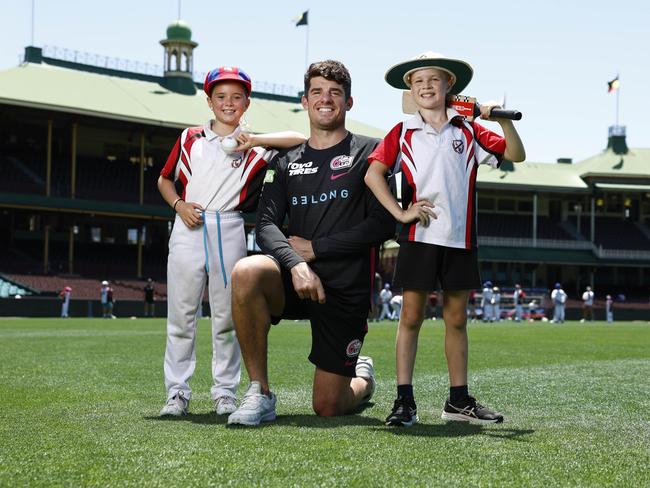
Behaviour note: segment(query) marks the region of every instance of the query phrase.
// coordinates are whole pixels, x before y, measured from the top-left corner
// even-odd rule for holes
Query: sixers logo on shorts
[[[356,357],[359,355],[362,345],[362,341],[358,339],[354,339],[347,345],[346,350],[346,355],[351,358]]]

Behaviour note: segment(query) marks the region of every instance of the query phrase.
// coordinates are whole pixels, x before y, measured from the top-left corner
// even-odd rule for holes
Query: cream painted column
[[[74,274],[74,225],[71,225],[69,231],[69,237],[68,260],[68,274]]]
[[[144,202],[144,176],[145,154],[145,134],[143,129],[141,133],[140,142],[140,173],[139,196],[139,203],[141,206]]]
[[[590,240],[592,244],[595,242],[595,199],[592,195],[590,205]]]
[[[533,247],[537,247],[537,224],[538,202],[538,197],[537,193],[533,193],[533,233],[532,237],[533,241]]]
[[[49,251],[50,229],[50,225],[47,223],[44,227],[43,251],[43,273],[46,274],[49,272]]]
[[[142,278],[142,266],[143,244],[143,226],[139,225],[138,228],[138,232],[137,237],[138,241],[137,248],[137,267],[136,272],[138,278]]]
[[[77,155],[77,124],[76,122],[72,124],[71,145],[71,192],[70,197],[74,199],[76,195],[76,177]]]
[[[47,129],[46,154],[46,185],[45,192],[47,197],[51,196],[51,182],[52,160],[52,142],[53,124],[53,120],[48,118]]]

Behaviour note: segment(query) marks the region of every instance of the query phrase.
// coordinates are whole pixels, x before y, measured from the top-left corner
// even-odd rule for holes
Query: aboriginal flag
[[[614,79],[608,82],[608,93],[614,92],[615,91],[619,89],[620,84],[618,74],[617,77]]]
[[[308,10],[307,10],[293,20],[296,22],[295,26],[309,25],[308,24]]]

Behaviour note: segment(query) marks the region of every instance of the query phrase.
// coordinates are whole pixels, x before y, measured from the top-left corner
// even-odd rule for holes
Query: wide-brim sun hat
[[[389,68],[385,75],[386,82],[395,88],[406,90],[410,90],[410,75],[414,72],[421,69],[432,68],[438,69],[444,71],[450,75],[452,83],[449,93],[453,95],[458,94],[464,90],[470,82],[473,76],[473,69],[469,64],[461,60],[449,58],[442,54],[428,51],[409,60],[401,62]]]
[[[223,66],[212,70],[207,74],[204,83],[204,91],[209,97],[211,94],[212,87],[216,84],[223,81],[235,81],[243,84],[248,96],[250,96],[252,88],[252,82],[250,77],[242,70],[237,67],[225,67]]]

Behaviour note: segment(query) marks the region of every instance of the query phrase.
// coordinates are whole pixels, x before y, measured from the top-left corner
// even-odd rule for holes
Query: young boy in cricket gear
[[[213,345],[211,397],[218,415],[230,413],[236,409],[236,392],[240,379],[240,352],[232,321],[230,273],[235,263],[246,254],[244,223],[241,212],[255,209],[268,161],[276,152],[259,146],[290,147],[306,140],[301,134],[290,132],[261,135],[245,134],[239,121],[250,105],[251,79],[245,72],[235,67],[221,67],[208,72],[204,85],[208,105],[215,118],[203,126],[185,129],[176,142],[158,180],[158,187],[164,199],[177,212],[169,244],[167,343],[164,364],[164,373],[168,401],[159,414],[177,416],[187,413],[191,394],[189,382],[195,368],[195,335],[197,311],[201,305],[207,277],[212,321],[212,339]],[[174,183],[179,179],[184,189],[179,196]]]
[[[387,83],[396,88],[409,91],[418,109],[412,118],[395,126],[369,158],[370,165],[365,180],[377,198],[403,226],[393,286],[403,288],[403,302],[396,343],[397,395],[393,410],[386,420],[387,425],[410,426],[418,420],[412,382],[419,330],[422,324],[427,295],[440,284],[444,292],[443,315],[445,326],[445,350],[449,372],[450,390],[442,412],[442,419],[485,423],[502,422],[503,416],[479,404],[467,391],[467,363],[468,349],[466,312],[469,290],[478,287],[480,283],[477,258],[476,237],[475,183],[478,166],[484,163],[497,168],[504,157],[513,161],[524,161],[525,152],[518,134],[509,120],[498,120],[504,133],[504,138],[474,122],[467,122],[446,104],[447,96],[460,93],[471,80],[473,71],[468,63],[428,51],[414,59],[394,65],[386,74]],[[385,177],[387,172],[403,171],[402,208],[390,192]],[[481,118],[489,120],[493,104],[481,106]]]

